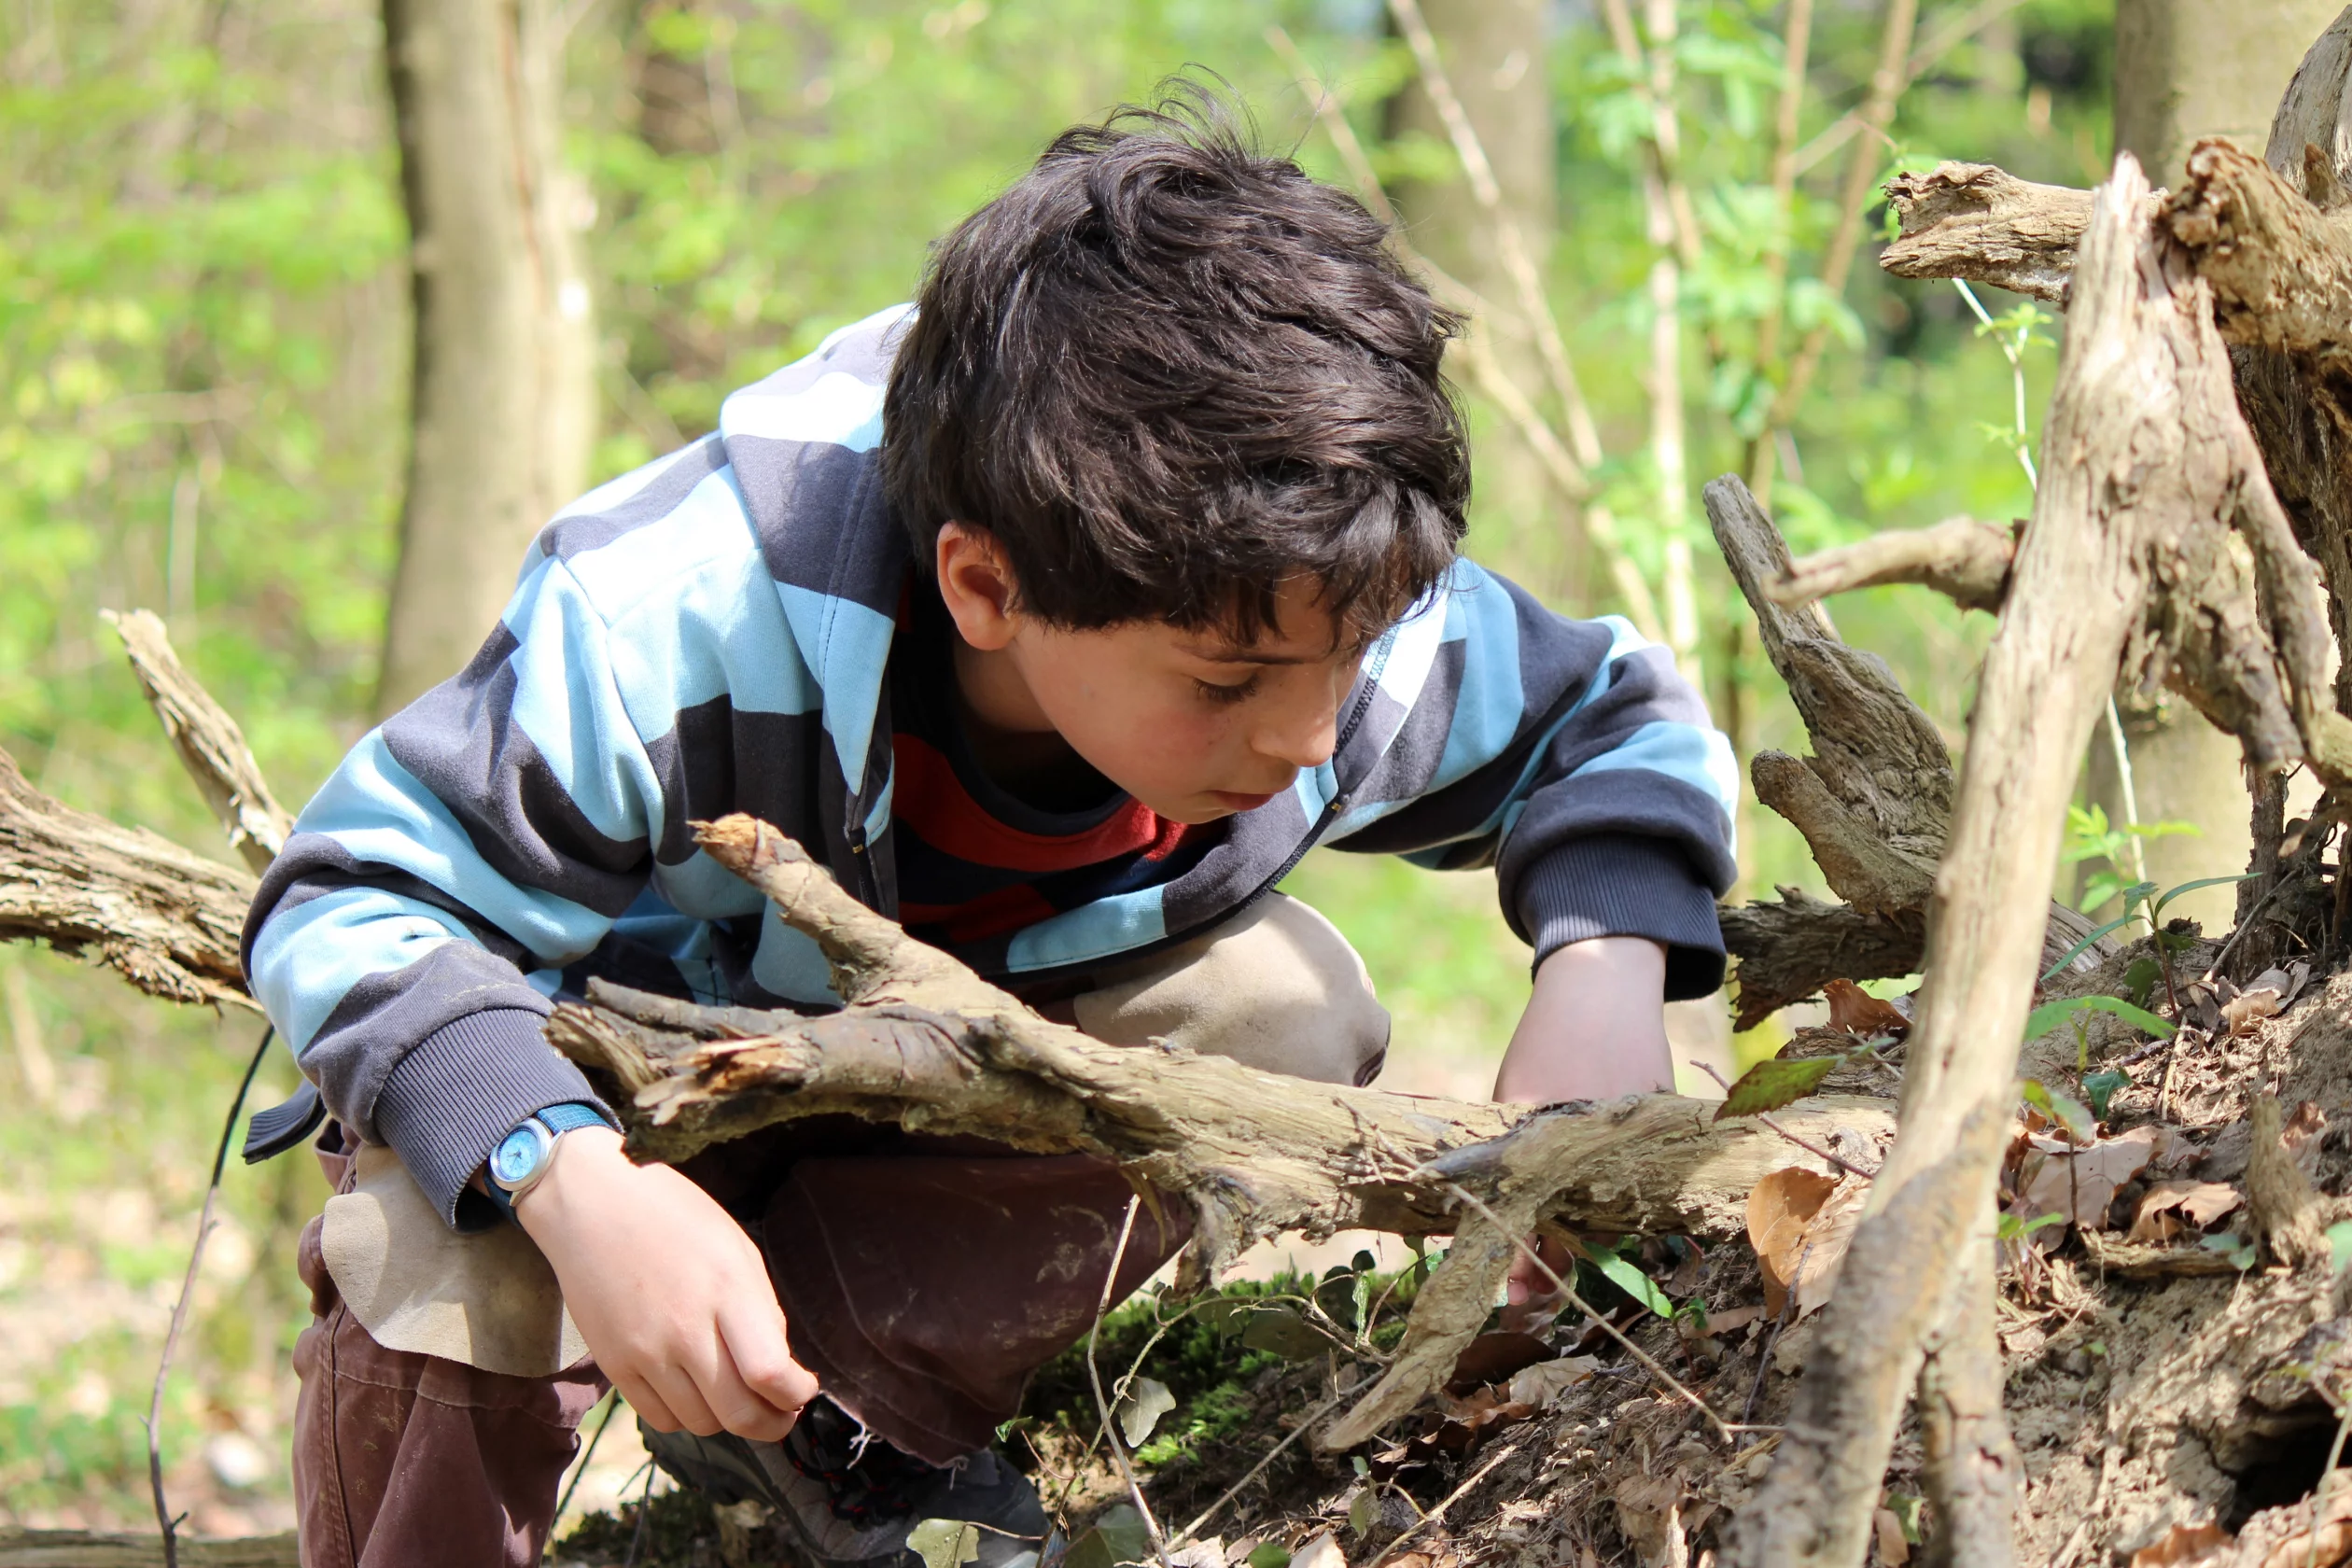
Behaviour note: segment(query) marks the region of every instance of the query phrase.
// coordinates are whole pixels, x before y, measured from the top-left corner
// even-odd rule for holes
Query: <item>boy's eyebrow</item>
[[[1196,646],[1182,648],[1183,651],[1210,663],[1268,665],[1293,665],[1321,663],[1339,652],[1360,653],[1370,647],[1375,638],[1365,638],[1350,649],[1342,650],[1337,647],[1323,653],[1279,654],[1255,651],[1247,647],[1226,644],[1214,645],[1206,649]]]

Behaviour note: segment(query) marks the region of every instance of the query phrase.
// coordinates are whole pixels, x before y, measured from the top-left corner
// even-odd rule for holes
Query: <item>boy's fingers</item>
[[[699,1436],[712,1436],[723,1430],[723,1424],[713,1411],[694,1380],[679,1368],[662,1368],[649,1378],[654,1393],[673,1415],[676,1424],[670,1430],[683,1430]]]
[[[725,1348],[743,1381],[758,1399],[792,1418],[819,1393],[818,1379],[791,1356],[781,1312],[772,1302],[749,1303],[721,1309],[719,1325]]]
[[[613,1381],[623,1402],[651,1427],[657,1431],[673,1432],[680,1430],[680,1424],[665,1404],[643,1379],[614,1376]]]

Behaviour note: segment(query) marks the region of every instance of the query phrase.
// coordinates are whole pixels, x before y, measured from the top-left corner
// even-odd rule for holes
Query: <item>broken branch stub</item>
[[[1956,516],[1928,528],[1894,530],[1800,558],[1765,589],[1777,603],[1791,607],[1861,588],[1897,583],[1923,584],[1947,595],[1963,608],[1998,613],[2023,523],[2008,525]]]
[[[1726,474],[1705,486],[1703,501],[1725,560],[1758,620],[1762,647],[1786,683],[1816,751],[1811,759],[1767,751],[1753,758],[1750,770],[1757,799],[1797,826],[1842,906],[1795,897],[1723,912],[1727,946],[1739,959],[1739,1028],[1752,1027],[1777,1007],[1813,994],[1828,980],[1895,977],[1917,972],[1925,905],[1947,833],[1954,782],[1949,749],[1934,722],[1906,694],[1882,660],[1844,644],[1813,595],[1782,592],[1798,570],[1776,526],[1739,479]],[[2045,962],[2056,962],[2093,928],[2079,913],[2051,903],[2046,917]],[[2087,969],[2110,949],[2096,945],[2075,960]]]
[[[292,817],[276,802],[236,722],[180,663],[162,621],[148,610],[134,609],[123,614],[105,613],[123,641],[125,652],[157,718],[189,775],[247,867],[258,875],[277,856],[292,828]]]
[[[34,788],[5,750],[0,750],[0,940],[43,940],[61,951],[104,963],[144,992],[175,1001],[259,1009],[245,992],[238,945],[256,881],[232,867],[198,856],[155,834],[63,805]]]
[[[2092,212],[2092,192],[2023,181],[1992,165],[1947,161],[1925,175],[1897,175],[1884,187],[1901,231],[1881,254],[1880,266],[1894,275],[1917,279],[1958,278],[1985,283],[2048,302],[2065,302],[2079,245]]]

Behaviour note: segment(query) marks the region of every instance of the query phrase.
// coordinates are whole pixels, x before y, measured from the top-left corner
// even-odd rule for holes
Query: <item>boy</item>
[[[499,628],[467,670],[365,737],[312,804],[255,902],[245,955],[254,984],[338,1123],[321,1147],[340,1191],[302,1250],[319,1321],[302,1336],[296,1463],[306,1564],[536,1563],[581,1414],[613,1382],[674,1474],[773,1508],[813,1564],[910,1564],[905,1531],[926,1516],[980,1520],[991,1568],[1044,1545],[1037,1498],[987,1447],[1031,1370],[1083,1333],[1102,1290],[1129,1190],[1114,1169],[871,1127],[796,1126],[721,1147],[685,1169],[630,1165],[591,1086],[540,1038],[540,1018],[592,976],[717,1003],[825,1006],[822,960],[692,844],[688,820],[751,811],[802,841],[859,898],[1057,1015],[1116,1043],[1160,1038],[1324,1081],[1368,1082],[1387,1047],[1387,1021],[1357,959],[1328,921],[1271,888],[1315,842],[1498,871],[1505,916],[1535,949],[1535,986],[1494,1091],[1524,1102],[1615,1096],[1671,1083],[1660,1002],[1714,989],[1723,964],[1712,899],[1731,880],[1729,752],[1664,655],[1615,624],[1568,622],[1455,555],[1469,483],[1465,438],[1438,366],[1454,324],[1394,262],[1359,203],[1246,147],[1213,113],[1129,110],[1066,135],[938,249],[917,303],[838,331],[810,357],[729,399],[718,432],[575,503],[539,537]],[[1130,1291],[1183,1239],[1141,1222],[1115,1284]]]

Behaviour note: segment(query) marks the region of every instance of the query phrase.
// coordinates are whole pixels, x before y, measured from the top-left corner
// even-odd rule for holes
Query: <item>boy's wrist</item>
[[[557,1140],[549,1154],[547,1165],[539,1179],[512,1200],[513,1219],[536,1239],[545,1240],[547,1234],[563,1227],[586,1197],[590,1211],[595,1207],[592,1191],[614,1174],[614,1166],[632,1173],[636,1169],[625,1155],[621,1135],[604,1125],[579,1128]]]

